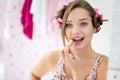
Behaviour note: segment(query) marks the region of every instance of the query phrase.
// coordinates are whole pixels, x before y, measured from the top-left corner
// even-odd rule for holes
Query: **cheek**
[[[66,30],[65,33],[66,38],[69,38],[71,33],[71,31],[70,30]]]
[[[91,37],[93,35],[94,31],[93,29],[86,29],[84,32],[85,35],[89,37]]]

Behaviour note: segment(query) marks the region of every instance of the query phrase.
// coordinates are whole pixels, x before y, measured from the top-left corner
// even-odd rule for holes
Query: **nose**
[[[75,35],[76,35],[80,34],[80,30],[78,26],[74,26],[76,27],[73,27],[72,33]]]

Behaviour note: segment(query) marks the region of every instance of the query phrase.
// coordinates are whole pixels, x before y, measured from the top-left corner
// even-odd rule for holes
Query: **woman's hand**
[[[65,50],[62,50],[61,55],[63,59],[65,65],[70,69],[73,74],[75,74],[79,73],[79,70],[80,66],[79,68],[80,64],[80,60],[76,53],[71,49],[72,44],[73,40],[71,40],[68,45],[63,49]]]

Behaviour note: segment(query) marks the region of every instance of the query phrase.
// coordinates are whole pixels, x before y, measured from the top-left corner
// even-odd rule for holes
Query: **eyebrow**
[[[83,19],[79,19],[79,22],[85,20],[89,20],[86,18],[81,18]],[[73,22],[71,20],[67,20],[67,22]]]
[[[83,18],[78,21],[89,20],[87,18]]]

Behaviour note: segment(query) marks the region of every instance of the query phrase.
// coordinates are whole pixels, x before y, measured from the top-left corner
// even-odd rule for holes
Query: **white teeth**
[[[79,40],[83,38],[81,38],[74,38],[74,40]]]

